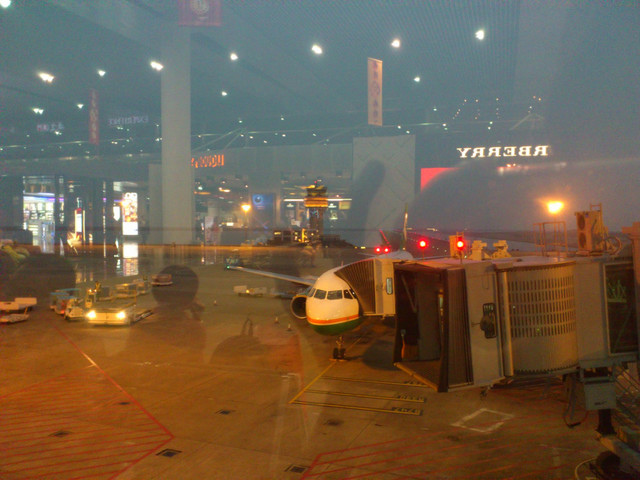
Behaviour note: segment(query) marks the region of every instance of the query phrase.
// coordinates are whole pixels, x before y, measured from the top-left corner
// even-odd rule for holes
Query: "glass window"
[[[344,298],[351,299],[353,299],[353,297],[350,292],[349,290],[344,290],[343,295],[344,293]]]
[[[327,297],[329,300],[342,299],[342,291],[340,290],[335,290],[333,291],[329,291]]]
[[[320,299],[325,299],[326,297],[327,292],[325,290],[317,289],[314,295],[315,298]]]
[[[310,288],[310,289],[307,294],[308,297],[313,297],[316,290],[315,288]]]

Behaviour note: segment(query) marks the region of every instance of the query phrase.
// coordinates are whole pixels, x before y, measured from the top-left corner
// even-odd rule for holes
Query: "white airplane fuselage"
[[[323,273],[314,283],[307,295],[305,309],[307,322],[317,333],[328,335],[339,335],[356,327],[361,324],[364,318],[361,314],[359,302],[356,298],[355,293],[347,283],[334,273],[341,267],[337,267]]]

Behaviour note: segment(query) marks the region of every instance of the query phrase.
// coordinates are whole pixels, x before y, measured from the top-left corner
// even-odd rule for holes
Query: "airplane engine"
[[[290,312],[295,318],[303,320],[306,319],[306,306],[307,296],[299,294],[293,297],[290,304]]]

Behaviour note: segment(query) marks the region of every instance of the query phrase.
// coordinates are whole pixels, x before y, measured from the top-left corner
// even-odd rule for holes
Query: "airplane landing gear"
[[[333,351],[333,359],[336,360],[345,360],[345,353],[346,349],[344,347],[344,343],[342,335],[341,334],[336,342],[336,346]]]

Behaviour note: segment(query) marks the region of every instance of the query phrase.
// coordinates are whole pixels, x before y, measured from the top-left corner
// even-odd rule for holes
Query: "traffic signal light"
[[[428,245],[428,243],[426,239],[420,239],[418,243],[418,247],[421,249],[425,249]]]
[[[455,246],[458,252],[462,252],[465,248],[466,244],[464,238],[465,237],[459,236],[456,237]]]

